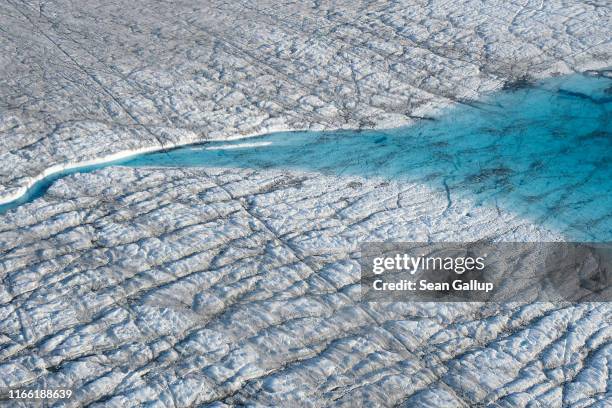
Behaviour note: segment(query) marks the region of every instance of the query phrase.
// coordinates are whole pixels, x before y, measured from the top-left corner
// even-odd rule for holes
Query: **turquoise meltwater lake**
[[[33,186],[25,196],[0,208],[5,211],[42,196],[54,180],[76,172],[86,172],[113,165],[136,167],[154,166],[191,167],[223,167],[261,169],[297,169],[341,176],[348,175],[424,183],[435,189],[443,189],[452,197],[468,197],[478,205],[492,205],[551,228],[566,232],[571,240],[606,241],[612,240],[612,139],[611,124],[612,80],[601,76],[574,75],[547,79],[519,89],[503,90],[479,100],[447,109],[432,120],[424,120],[413,126],[389,130],[273,133],[264,136],[227,142],[213,142],[187,146],[169,151],[139,155],[125,160],[71,170],[53,175]]]

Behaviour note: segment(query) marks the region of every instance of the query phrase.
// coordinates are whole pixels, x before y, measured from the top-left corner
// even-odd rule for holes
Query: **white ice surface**
[[[401,304],[359,304],[357,249],[359,240],[472,240],[484,237],[509,240],[556,240],[564,237],[506,212],[472,205],[469,196],[455,197],[449,210],[445,192],[420,185],[272,170],[258,173],[240,169],[176,170],[137,170],[110,168],[95,173],[72,176],[56,183],[44,197],[0,218],[0,394],[11,388],[74,388],[76,396],[64,406],[195,406],[200,404],[329,405],[469,406],[481,401],[496,406],[606,406],[610,401],[611,309],[608,304],[555,305]],[[537,77],[611,66],[610,5],[604,1],[489,1],[363,2],[181,1],[7,0],[0,3],[0,200],[16,196],[44,172],[117,154],[213,139],[229,139],[277,130],[393,127],[411,122],[449,104],[461,104],[522,77]]]
[[[24,387],[72,387],[77,397],[65,404],[126,407],[149,403],[155,406],[190,406],[217,402],[274,406],[471,405],[482,402],[497,406],[580,406],[610,402],[611,308],[607,303],[595,304],[359,303],[358,242],[370,240],[473,240],[486,237],[510,241],[550,241],[564,238],[559,234],[528,223],[510,213],[472,204],[469,195],[455,197],[449,210],[444,189],[434,190],[417,183],[401,183],[355,177],[338,177],[297,171],[220,169],[133,169],[113,167],[92,173],[74,175],[56,182],[44,197],[0,218],[0,243],[5,251],[0,261],[0,374],[0,389]]]

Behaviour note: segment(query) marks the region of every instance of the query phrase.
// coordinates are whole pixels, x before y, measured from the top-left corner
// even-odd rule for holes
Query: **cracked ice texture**
[[[450,239],[555,240],[561,237],[511,214],[473,203],[468,195],[456,197],[449,211],[445,190],[430,190],[421,184],[352,177],[338,177],[298,171],[226,169],[135,169],[112,167],[97,172],[70,176],[55,183],[45,196],[0,218],[0,243],[5,250],[0,262],[0,374],[0,389],[24,387],[74,387],[75,397],[63,406],[135,406],[139,404],[180,407],[219,402],[230,404],[345,406],[400,405],[467,406],[482,402],[497,406],[606,405],[610,400],[611,310],[607,303],[565,304],[359,303],[358,241],[383,239],[442,240]]]
[[[539,76],[610,66],[610,8],[608,2],[536,1],[320,2],[172,1],[29,1],[7,0],[0,3],[0,200],[15,196],[39,174],[52,166],[100,158],[115,153],[204,140],[230,138],[282,129],[318,129],[398,126],[450,103],[461,103],[522,76]]]
[[[374,304],[359,303],[357,244],[360,240],[471,240],[487,237],[508,240],[555,240],[564,238],[510,214],[472,204],[468,197],[456,197],[449,212],[446,193],[420,185],[285,171],[139,169],[111,168],[95,173],[72,176],[56,183],[45,197],[0,218],[0,389],[73,387],[77,395],[65,404],[189,406],[210,403],[280,405],[470,405],[481,401],[502,405],[605,405],[610,398],[611,310],[607,304],[562,305]],[[273,130],[382,127],[404,124],[448,104],[465,102],[515,79],[610,66],[609,4],[605,2],[314,2],[310,3],[169,1],[5,1],[0,4],[0,196],[7,197],[53,164],[94,159],[124,150],[234,137]]]

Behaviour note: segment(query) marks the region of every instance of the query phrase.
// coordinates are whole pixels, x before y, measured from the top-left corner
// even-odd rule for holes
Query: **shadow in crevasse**
[[[571,241],[612,241],[612,138],[610,122],[612,80],[602,77],[574,75],[509,87],[482,100],[451,108],[441,114],[433,121],[424,121],[414,126],[382,131],[302,132],[276,133],[246,140],[209,143],[178,148],[168,152],[152,153],[117,162],[70,170],[50,177],[36,184],[24,197],[0,208],[4,211],[43,195],[53,181],[70,173],[90,171],[115,164],[133,166],[226,167],[296,169],[339,175],[353,175],[419,182],[446,190],[450,198],[467,196],[478,205],[493,205],[564,233]]]
[[[522,87],[503,90],[480,101],[449,109],[433,121],[424,121],[418,125],[391,130],[378,131],[298,132],[272,134],[247,140],[211,143],[177,149],[167,153],[154,153],[138,157],[125,163],[130,166],[188,166],[299,169],[338,175],[354,175],[420,182],[447,189],[450,195],[467,195],[479,205],[494,205],[569,234],[570,240],[605,241],[612,239],[612,137],[610,125],[610,110],[612,79],[575,75],[550,79]]]

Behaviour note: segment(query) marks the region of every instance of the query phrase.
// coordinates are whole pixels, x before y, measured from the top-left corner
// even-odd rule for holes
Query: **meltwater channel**
[[[549,79],[517,88],[503,90],[479,100],[452,107],[441,113],[433,120],[424,120],[413,126],[389,130],[310,132],[286,132],[227,142],[211,142],[177,148],[169,151],[144,154],[114,162],[73,169],[52,175],[37,183],[21,198],[0,207],[0,213],[42,196],[55,180],[76,172],[88,172],[112,165],[130,166],[215,167],[297,169],[337,175],[351,175],[420,182],[446,190],[448,196],[467,195],[479,205],[493,205],[569,233],[574,240],[612,241],[612,133],[611,124],[612,80],[603,76],[573,75]]]

